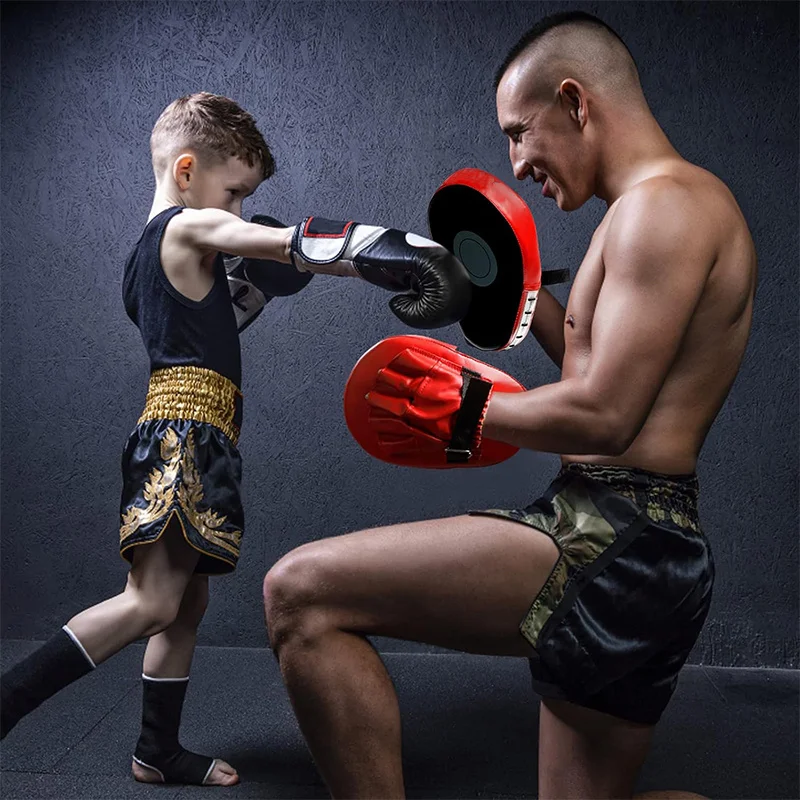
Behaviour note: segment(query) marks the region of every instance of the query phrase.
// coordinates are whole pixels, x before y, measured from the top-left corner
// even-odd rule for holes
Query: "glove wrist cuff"
[[[293,265],[301,271],[350,277],[363,277],[354,264],[355,256],[384,233],[385,229],[349,221],[338,221],[309,216],[296,226],[291,241],[290,254]]]

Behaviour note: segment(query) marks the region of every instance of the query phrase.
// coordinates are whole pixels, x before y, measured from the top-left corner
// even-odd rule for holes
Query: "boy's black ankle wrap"
[[[158,771],[165,783],[203,785],[215,763],[215,759],[190,752],[180,745],[178,735],[183,704],[189,679],[154,679],[143,675],[143,700],[142,731],[133,757],[140,765]]]
[[[95,666],[89,657],[64,627],[39,648],[2,675],[0,682],[0,739],[4,737],[22,718],[59,691],[92,670]]]

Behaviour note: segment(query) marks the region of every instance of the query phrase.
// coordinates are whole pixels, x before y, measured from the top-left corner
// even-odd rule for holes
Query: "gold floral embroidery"
[[[194,431],[190,429],[183,447],[174,429],[168,428],[160,445],[161,458],[166,462],[162,470],[156,467],[152,470],[144,487],[143,495],[148,504],[145,508],[130,506],[123,514],[120,535],[121,543],[142,526],[161,519],[169,513],[176,498],[189,523],[194,527],[202,538],[238,556],[242,535],[240,530],[225,531],[221,529],[227,522],[227,517],[209,508],[201,512],[199,507],[204,501],[204,492],[200,475],[195,463],[195,450]],[[183,480],[177,485],[179,472]]]
[[[226,531],[220,529],[227,522],[227,517],[209,509],[200,512],[199,505],[203,501],[204,495],[201,479],[194,460],[194,432],[190,431],[187,437],[182,460],[183,480],[178,491],[178,500],[189,521],[203,538],[238,556],[242,534],[240,530]]]
[[[119,540],[122,542],[142,526],[158,520],[167,514],[173,503],[175,496],[175,485],[180,467],[181,455],[180,439],[171,427],[166,433],[160,444],[161,459],[166,462],[163,469],[154,466],[143,489],[143,495],[148,504],[145,508],[130,506],[123,514]]]

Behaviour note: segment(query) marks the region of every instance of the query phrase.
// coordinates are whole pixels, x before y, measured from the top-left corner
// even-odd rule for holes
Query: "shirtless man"
[[[366,636],[379,635],[433,644],[467,652],[527,657],[540,696],[539,789],[540,797],[630,797],[657,722],[675,688],[677,676],[706,619],[713,580],[713,560],[698,521],[696,465],[701,446],[735,379],[749,335],[756,279],[756,256],[747,225],[730,191],[715,176],[681,158],[648,109],[632,57],[620,38],[601,21],[580,12],[544,19],[513,48],[496,75],[497,113],[517,179],[533,178],[564,212],[577,209],[595,194],[609,205],[574,281],[566,309],[542,289],[532,326],[536,338],[562,371],[561,381],[516,394],[490,394],[482,437],[562,456],[562,469],[543,497],[524,509],[486,511],[365,531],[309,543],[287,554],[265,577],[264,594],[269,632],[300,726],[333,797],[403,797],[399,703],[385,668]],[[425,420],[401,419],[433,436],[448,420],[437,419],[428,431]]]

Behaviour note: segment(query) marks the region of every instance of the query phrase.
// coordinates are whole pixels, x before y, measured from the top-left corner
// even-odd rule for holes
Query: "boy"
[[[228,98],[201,92],[175,100],[161,113],[150,138],[156,189],[148,222],[126,265],[122,292],[127,312],[139,328],[152,365],[145,407],[123,453],[120,552],[132,565],[123,592],[76,615],[44,645],[2,676],[1,737],[35,707],[135,640],[149,636],[143,664],[143,718],[132,766],[136,781],[228,786],[238,782],[237,772],[224,761],[192,753],[179,745],[178,729],[198,627],[208,603],[208,576],[233,571],[239,557],[244,515],[240,498],[241,460],[236,446],[242,417],[241,362],[237,323],[243,328],[240,282],[235,313],[221,253],[244,257],[244,276],[249,265],[269,270],[269,264],[251,259],[272,259],[304,271],[357,276],[391,291],[407,291],[390,302],[395,314],[414,327],[440,326],[461,317],[469,300],[469,280],[462,265],[437,244],[396,230],[309,218],[295,228],[274,228],[241,220],[242,201],[274,173],[274,159],[252,116]],[[244,302],[250,320],[254,309]]]

